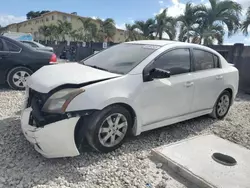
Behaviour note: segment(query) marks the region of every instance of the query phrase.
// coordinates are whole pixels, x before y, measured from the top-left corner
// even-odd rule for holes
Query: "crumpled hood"
[[[62,63],[64,64],[49,65],[41,68],[33,74],[29,78],[27,81],[27,86],[39,92],[43,93],[47,93],[53,89],[59,86],[67,84],[81,84],[99,80],[111,78],[116,77],[121,75],[117,74],[116,74],[100,70],[90,67],[77,63]]]

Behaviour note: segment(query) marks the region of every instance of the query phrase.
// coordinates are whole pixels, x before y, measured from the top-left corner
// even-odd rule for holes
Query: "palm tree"
[[[196,32],[197,28],[199,25],[197,21],[198,18],[197,15],[198,12],[204,10],[199,8],[201,7],[192,5],[192,3],[188,2],[186,5],[184,13],[177,18],[177,22],[180,23],[180,32],[178,38],[179,41],[186,42],[190,42],[191,38],[192,37],[196,36]],[[197,40],[192,40],[195,41]]]
[[[100,19],[97,19],[98,23],[99,22],[100,26],[99,35],[98,33],[99,37],[99,40],[104,41],[106,40],[107,42],[112,41],[113,41],[113,38],[116,33],[115,21],[111,18],[108,18],[104,20],[104,21]]]
[[[57,40],[59,40],[58,31],[58,27],[56,25],[52,24],[48,26],[47,25],[48,32],[49,30],[50,36],[49,34],[50,41]]]
[[[126,30],[125,32],[126,36],[126,41],[131,41],[138,40],[140,38],[139,34],[136,30],[135,31],[136,27],[137,26],[129,24],[125,24]]]
[[[198,6],[199,10],[196,14],[197,18],[197,22],[199,23],[199,28],[197,29],[199,32],[200,42],[204,41],[203,42],[204,45],[208,45],[213,44],[214,41],[217,40],[219,44],[224,41],[220,39],[222,39],[225,33],[223,29],[225,25],[225,27],[227,27],[229,37],[233,35],[233,34],[237,32],[240,26],[240,17],[242,9],[242,8],[240,4],[230,0],[226,0],[222,1],[218,0],[209,0],[210,4],[210,7],[208,8],[204,5],[202,5]]]
[[[48,26],[47,25],[44,25],[40,26],[38,30],[40,34],[42,34],[44,37],[47,42],[47,37],[51,36],[50,35],[50,32]]]
[[[78,31],[76,30],[74,30],[70,32],[70,37],[74,40],[72,41],[77,41],[79,39],[80,41]]]
[[[83,40],[86,42],[95,41],[97,37],[98,28],[97,27],[96,23],[94,23],[93,19],[89,18],[85,19],[81,18],[78,19],[82,22],[83,26],[82,30],[84,31],[84,35],[82,32],[83,38]]]
[[[242,28],[243,34],[247,36],[248,34],[248,29],[250,25],[250,6],[247,11],[246,18],[242,24]]]
[[[154,33],[155,29],[155,23],[154,19],[150,19],[152,18],[149,19],[145,21],[135,21],[134,27],[137,29],[139,29],[142,33],[143,36],[147,39],[152,38],[152,34]]]
[[[70,32],[72,31],[72,24],[66,21],[64,22],[60,20],[58,20],[58,33],[62,38],[63,41],[65,41],[65,37],[68,36],[70,36]]]
[[[156,23],[155,27],[156,33],[156,38],[159,34],[159,38],[161,41],[163,33],[166,32],[168,35],[170,40],[174,40],[176,35],[176,30],[175,25],[176,27],[176,22],[174,18],[170,16],[167,16],[167,8],[163,10],[163,12],[155,16]]]

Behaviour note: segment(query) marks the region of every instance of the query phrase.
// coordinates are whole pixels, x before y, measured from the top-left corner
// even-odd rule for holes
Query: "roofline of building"
[[[80,18],[87,19],[89,18],[96,22],[98,22],[98,21],[90,17],[85,17],[81,16],[68,13],[57,11],[52,11],[45,13],[38,17],[27,20],[17,23],[13,23],[6,26],[7,27],[14,25],[16,25],[31,21],[43,18],[45,16],[50,14],[54,14],[57,13],[66,15],[70,16],[74,16]],[[117,30],[122,31],[126,31],[121,29],[116,28]]]

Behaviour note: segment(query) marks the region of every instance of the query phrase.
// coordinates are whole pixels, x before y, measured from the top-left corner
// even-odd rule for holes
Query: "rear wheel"
[[[27,79],[33,72],[29,69],[25,67],[16,67],[12,69],[11,69],[8,74],[7,77],[7,82],[10,88],[17,90],[24,90],[25,88]]]
[[[221,94],[218,98],[214,107],[213,111],[210,115],[214,118],[219,119],[223,119],[227,114],[230,108],[231,102],[231,97],[232,97],[230,92],[226,90],[221,93]]]
[[[114,105],[106,108],[100,112],[94,114],[89,122],[88,127],[86,133],[86,137],[88,141],[88,142],[95,150],[103,152],[110,152],[116,149],[121,146],[130,129],[132,125],[132,119],[130,114],[128,110],[127,110],[123,107],[118,105]]]

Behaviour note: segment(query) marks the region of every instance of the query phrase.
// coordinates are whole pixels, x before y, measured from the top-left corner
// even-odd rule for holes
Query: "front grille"
[[[27,108],[30,107],[32,108],[32,112],[31,112],[29,120],[29,124],[36,127],[42,127],[47,124],[62,120],[63,119],[67,118],[67,115],[65,114],[54,114],[43,112],[42,113],[42,108],[44,104],[48,98],[49,95],[47,94],[40,93],[31,89],[29,89],[29,95],[27,104]]]
[[[32,107],[32,104],[34,104],[34,101],[38,106],[39,110],[41,110],[43,106],[47,99],[47,94],[40,93],[34,90],[30,89],[29,90],[29,95],[27,104],[27,108],[30,107]]]
[[[40,93],[34,90],[30,89],[29,90],[29,95],[27,103],[27,108],[30,107],[32,108],[32,110],[29,121],[29,124],[33,126],[40,126],[44,123],[45,119],[44,119],[42,111],[41,111],[43,106],[47,99],[48,95],[49,94],[46,94]]]

